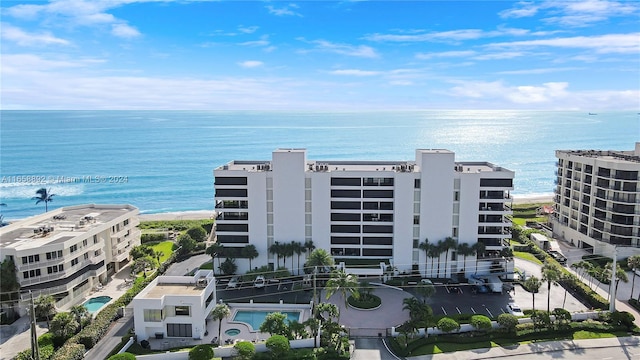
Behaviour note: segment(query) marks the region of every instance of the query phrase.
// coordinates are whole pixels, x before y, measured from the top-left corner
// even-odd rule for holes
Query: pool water
[[[229,336],[235,336],[239,334],[240,334],[241,331],[238,329],[233,328],[225,331],[225,334]]]
[[[257,331],[260,327],[268,314],[273,313],[278,311],[240,310],[238,310],[233,317],[233,321],[247,323],[252,329]],[[299,321],[300,315],[300,311],[279,311],[288,317],[284,320],[295,321]]]
[[[107,296],[100,296],[98,297],[90,298],[90,299],[86,301],[83,305],[87,308],[90,313],[95,313],[112,299],[111,297]]]

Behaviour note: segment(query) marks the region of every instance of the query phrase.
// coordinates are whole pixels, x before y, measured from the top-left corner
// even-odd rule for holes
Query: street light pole
[[[609,311],[612,312],[616,311],[615,307],[616,295],[616,290],[617,256],[617,248],[614,244],[613,247],[613,260],[611,273],[610,294],[610,304]]]
[[[32,359],[36,360],[40,360],[39,349],[36,328],[36,322],[35,309],[33,295],[31,291],[29,291],[30,297],[30,309],[31,331],[31,345]]]

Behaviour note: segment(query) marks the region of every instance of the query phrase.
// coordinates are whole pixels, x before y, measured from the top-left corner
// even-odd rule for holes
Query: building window
[[[175,315],[178,316],[190,316],[190,306],[175,306]]]
[[[76,251],[77,251],[77,244],[70,247],[70,252],[72,253]]]
[[[61,272],[64,270],[63,265],[56,265],[48,267],[47,268],[47,273],[50,274],[54,273]]]
[[[413,220],[413,224],[415,225],[419,225],[420,223],[420,216],[418,215],[414,215]]]
[[[460,196],[459,191],[455,191],[454,194],[454,201],[458,201],[460,200],[459,196],[459,194]]]
[[[84,253],[83,258],[84,256],[84,260],[88,260],[89,257],[89,253],[87,252],[88,253]]]
[[[123,225],[126,226],[129,224],[129,219],[123,221]]]
[[[40,255],[29,255],[31,256],[26,256],[22,257],[22,264],[24,264],[38,262],[40,261],[39,256]]]
[[[147,322],[161,322],[163,318],[161,309],[144,309],[144,321]]]
[[[88,242],[87,238],[86,240],[85,238],[82,243],[84,245],[82,246],[87,246]]]
[[[93,243],[96,244],[98,243],[98,239],[97,235],[94,235],[93,238]]]
[[[72,258],[71,265],[72,266],[73,266],[77,265],[79,261],[78,258],[74,258],[73,260]]]
[[[192,337],[192,325],[190,324],[174,324],[171,323],[167,324],[167,336],[170,337],[188,337],[188,338]]]
[[[23,274],[24,279],[27,279],[39,276],[41,276],[41,270],[39,269],[34,269],[36,270],[24,271]]]
[[[419,247],[419,240],[417,239],[413,239],[413,249],[418,249]]]
[[[415,179],[414,182],[414,187],[415,189],[419,189],[421,184],[421,180],[419,179]]]
[[[62,250],[57,250],[59,251],[47,252],[46,255],[46,259],[48,260],[52,260],[58,258],[62,258]]]

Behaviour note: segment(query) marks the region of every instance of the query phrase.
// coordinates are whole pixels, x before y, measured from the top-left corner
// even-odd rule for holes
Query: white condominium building
[[[232,161],[214,170],[217,219],[216,226],[217,241],[226,247],[238,250],[248,244],[254,244],[259,254],[252,265],[276,265],[277,259],[268,251],[272,244],[312,240],[315,246],[330,251],[336,262],[354,268],[359,265],[372,264],[380,269],[380,262],[397,267],[399,271],[419,271],[423,276],[445,278],[459,274],[488,273],[492,264],[506,270],[500,252],[509,242],[511,221],[506,217],[512,213],[509,206],[514,172],[486,162],[456,162],[453,152],[441,149],[417,150],[415,161],[315,161],[306,159],[306,149],[279,149],[274,151],[270,161]],[[475,255],[457,255],[455,247],[428,258],[420,246],[426,239],[432,245],[451,237],[456,245],[466,243],[471,246],[479,242],[486,246],[478,262]],[[237,263],[241,271],[248,270],[248,261],[238,256]],[[297,264],[287,260],[285,266],[297,273]]]
[[[120,270],[129,260],[129,252],[132,247],[140,244],[140,230],[135,227],[139,224],[138,217],[138,209],[130,205],[98,205],[90,204],[62,208],[51,211],[13,223],[0,229],[0,260],[12,259],[16,267],[21,296],[26,299],[30,290],[35,297],[41,294],[54,296],[58,306],[77,301],[111,274]]]
[[[556,212],[552,222],[554,234],[574,244],[578,247],[588,249],[596,254],[611,256],[613,249],[612,245],[617,245],[619,258],[639,253],[640,243],[640,142],[636,142],[634,151],[568,150],[556,150],[557,164],[557,175],[555,195]]]

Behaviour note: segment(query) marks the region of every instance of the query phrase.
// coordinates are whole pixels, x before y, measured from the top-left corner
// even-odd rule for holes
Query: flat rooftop
[[[640,156],[636,155],[633,151],[617,151],[609,150],[605,151],[601,150],[559,150],[556,152],[560,153],[575,156],[594,158],[596,158],[608,161],[615,162],[628,163],[632,162],[636,163],[640,163]]]
[[[61,208],[39,215],[15,222],[7,226],[0,228],[0,248],[13,248],[21,250],[45,246],[66,241],[90,231],[126,214],[137,215],[138,209],[131,205],[98,205],[90,204]]]
[[[159,299],[167,295],[200,296],[205,290],[205,288],[195,286],[195,284],[163,283],[159,283],[151,288],[146,292],[140,293],[140,297],[146,299]]]

